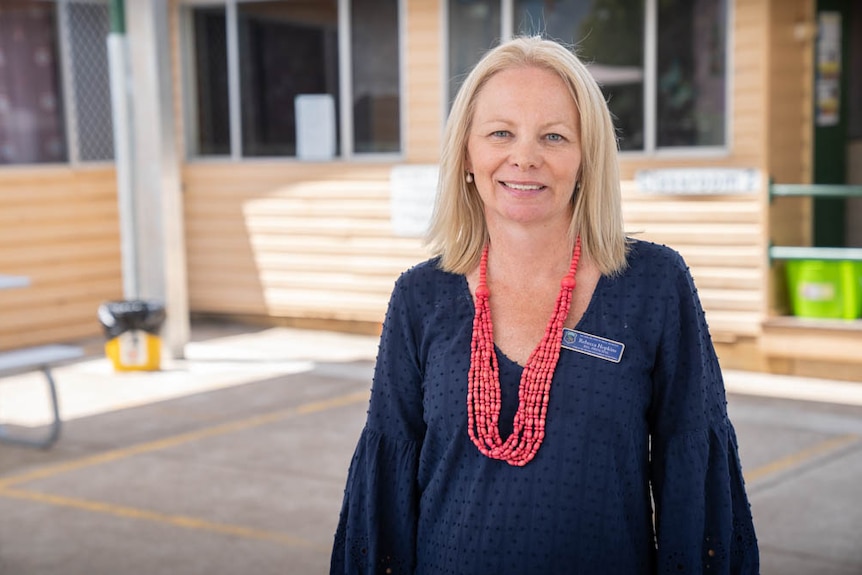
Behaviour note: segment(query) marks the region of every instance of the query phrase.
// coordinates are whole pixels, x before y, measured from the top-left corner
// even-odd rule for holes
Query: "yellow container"
[[[119,371],[154,371],[160,369],[161,349],[161,339],[157,336],[141,330],[129,330],[107,341],[105,345],[106,356],[111,360],[115,369]]]

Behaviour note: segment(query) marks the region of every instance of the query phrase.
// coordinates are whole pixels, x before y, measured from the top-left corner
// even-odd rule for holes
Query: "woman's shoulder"
[[[439,258],[433,258],[417,264],[402,272],[396,281],[391,296],[389,304],[390,313],[403,314],[420,332],[428,329],[435,324],[442,325],[462,306],[464,301],[471,301],[469,292],[464,276],[450,273],[440,269]]]
[[[440,268],[440,257],[433,257],[414,265],[402,272],[396,282],[396,289],[404,290],[408,292],[422,292],[426,293],[444,291],[457,288],[462,285],[463,276],[447,272]]]
[[[424,282],[431,281],[441,281],[453,274],[448,274],[440,268],[440,257],[438,256],[423,261],[415,264],[401,272],[398,281],[402,283]]]
[[[627,258],[627,266],[619,275],[611,277],[611,285],[625,287],[625,293],[632,294],[644,294],[671,293],[667,290],[676,291],[675,285],[686,285],[689,281],[690,273],[686,264],[680,253],[674,249],[665,245],[640,239],[629,239]]]
[[[630,239],[627,261],[629,268],[638,269],[648,268],[657,271],[662,270],[667,272],[676,269],[687,269],[686,264],[681,254],[676,250],[666,245],[645,240],[635,239]]]

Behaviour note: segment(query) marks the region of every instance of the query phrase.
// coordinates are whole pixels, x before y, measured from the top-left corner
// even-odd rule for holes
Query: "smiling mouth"
[[[520,191],[536,191],[544,188],[544,185],[536,184],[520,184],[502,181],[501,182],[503,185],[509,188]]]

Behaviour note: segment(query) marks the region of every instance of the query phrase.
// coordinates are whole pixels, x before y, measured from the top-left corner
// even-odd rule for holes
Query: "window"
[[[587,64],[606,96],[618,133],[620,149],[624,151],[654,151],[660,149],[689,148],[695,149],[718,148],[726,145],[727,99],[727,38],[728,6],[726,0],[449,0],[450,101],[465,72],[476,63],[486,47],[476,43],[493,43],[494,33],[486,32],[483,37],[474,29],[465,29],[465,11],[479,7],[489,13],[510,7],[512,14],[508,31],[502,23],[496,35],[503,37],[540,34],[569,44]],[[497,16],[493,24],[505,22],[506,18]]]
[[[194,156],[273,157],[296,157],[302,159],[324,159],[365,154],[398,153],[401,148],[399,40],[399,0],[233,0],[217,5],[190,5],[188,9],[191,102],[189,118],[190,154]]]
[[[246,156],[296,156],[297,117],[294,104],[296,97],[302,94],[328,94],[337,99],[339,93],[337,5],[335,0],[318,0],[312,4],[301,2],[247,2],[238,4],[240,93],[242,104],[242,149]]]
[[[448,14],[448,28],[450,38],[448,60],[450,81],[448,97],[448,103],[451,104],[463,80],[484,52],[497,43],[500,37],[501,23],[501,9],[499,0],[455,0],[450,2]]]
[[[698,146],[720,146],[724,144],[725,122],[725,66],[727,8],[724,0],[661,0],[658,12],[659,26],[657,68],[657,147]]]
[[[4,0],[0,5],[0,165],[54,163],[72,161],[102,161],[113,159],[113,143],[107,57],[105,45],[109,22],[107,5],[99,2],[35,2],[24,0]]]
[[[65,143],[65,128],[62,109],[63,95],[61,87],[56,12],[53,5],[18,2],[0,4],[0,164],[21,164],[65,161],[67,155]]]
[[[195,73],[196,114],[194,120],[196,136],[195,149],[202,155],[225,155],[230,153],[229,109],[226,22],[225,9],[204,7],[195,9],[193,13]]]
[[[354,151],[358,153],[400,152],[399,70],[398,5],[398,0],[353,0],[351,11],[352,16],[351,37],[354,137]]]

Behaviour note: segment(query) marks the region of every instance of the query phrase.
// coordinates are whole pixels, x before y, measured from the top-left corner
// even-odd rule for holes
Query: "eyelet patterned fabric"
[[[533,461],[520,468],[481,455],[468,437],[466,409],[467,379],[474,308],[465,277],[440,271],[433,259],[405,272],[395,285],[381,338],[367,420],[351,463],[332,555],[331,574],[495,575],[707,573],[753,574],[759,571],[758,548],[738,457],[736,436],[727,415],[724,386],[696,289],[683,259],[671,248],[634,240],[629,256],[629,267],[619,276],[602,277],[576,330],[626,345],[619,363],[563,348],[552,384],[544,443]],[[502,403],[500,429],[504,438],[511,432],[522,368],[499,352]]]

